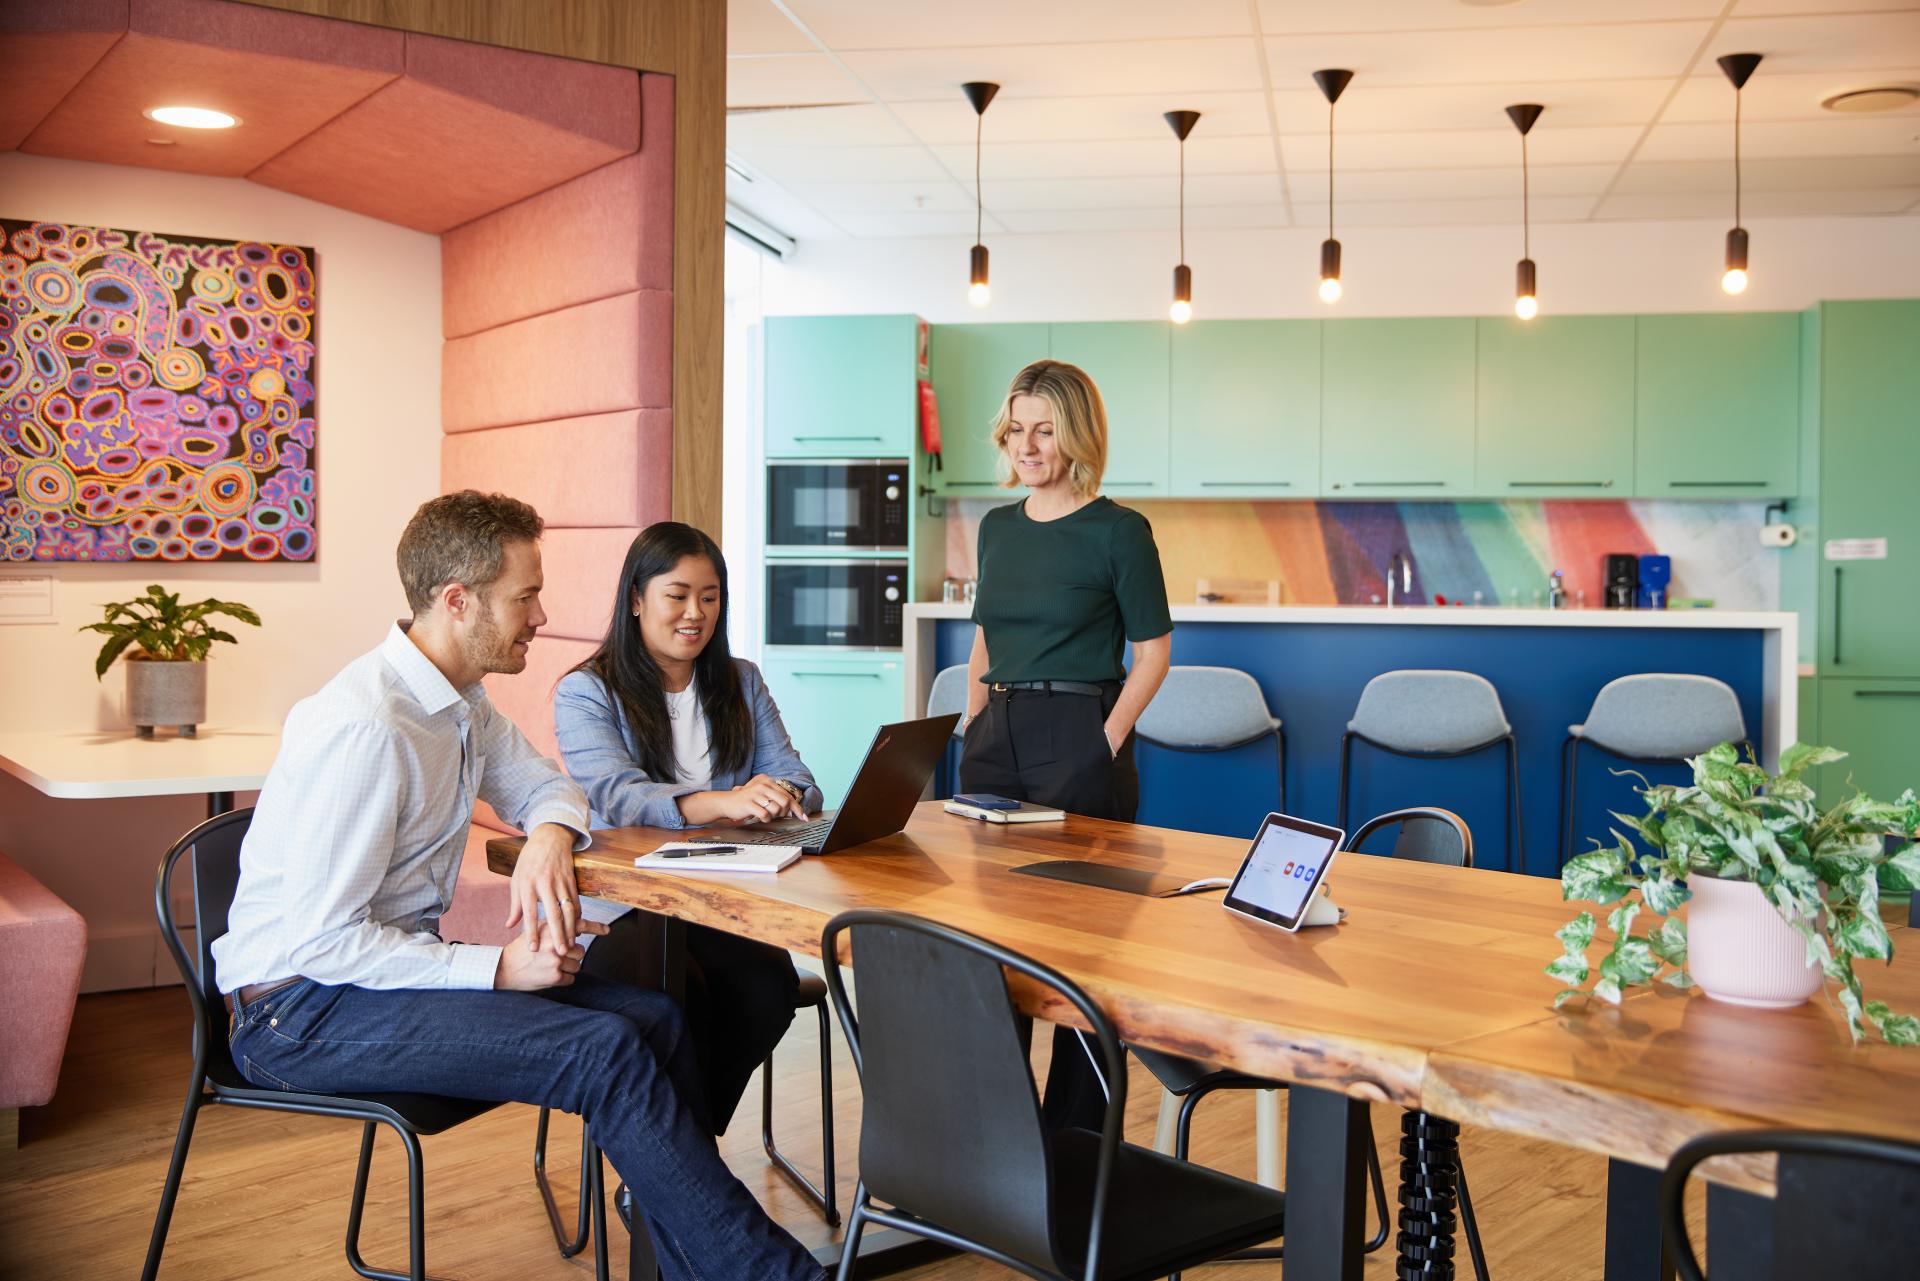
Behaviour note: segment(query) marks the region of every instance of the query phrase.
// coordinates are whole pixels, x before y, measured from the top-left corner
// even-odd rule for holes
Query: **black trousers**
[[[793,1020],[799,978],[785,950],[691,922],[686,926],[685,1013],[715,1135],[724,1134],[752,1075],[774,1049]],[[581,971],[602,977],[659,989],[663,918],[640,908],[621,917],[587,950]]]
[[[1120,682],[1110,682],[1098,696],[1037,690],[994,691],[983,711],[966,727],[958,781],[962,791],[994,793],[1087,816],[1132,822],[1138,808],[1139,786],[1132,731],[1115,756],[1108,745],[1103,724],[1120,694]],[[1107,1098],[1100,1074],[1077,1032],[1056,1026],[1042,1113],[1048,1127],[1100,1130]]]

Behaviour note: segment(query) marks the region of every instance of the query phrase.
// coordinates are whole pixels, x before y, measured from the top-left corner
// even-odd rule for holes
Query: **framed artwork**
[[[0,218],[0,562],[310,561],[317,550],[316,433],[317,278],[312,248]]]

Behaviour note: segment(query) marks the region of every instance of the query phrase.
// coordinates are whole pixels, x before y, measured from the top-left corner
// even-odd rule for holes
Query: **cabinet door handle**
[[[972,487],[994,487],[999,485],[999,481],[945,480],[944,484],[947,488]]]
[[[1221,487],[1244,488],[1284,488],[1291,487],[1292,482],[1282,481],[1252,481],[1244,480],[1222,481],[1209,481],[1204,480],[1199,482],[1201,488]]]
[[[819,671],[797,670],[792,673],[795,677],[817,677],[839,679],[881,679],[881,674],[876,672],[832,671]]]
[[[1139,480],[1130,481],[1126,480],[1107,480],[1103,482],[1105,487],[1147,487],[1156,485],[1158,482],[1153,481]]]
[[[879,441],[884,439],[877,435],[797,435],[792,438],[797,442],[827,442],[850,441]]]
[[[1864,689],[1852,691],[1855,698],[1920,698],[1920,689]]]
[[[1677,480],[1670,482],[1670,488],[1765,488],[1769,482],[1759,480],[1682,481]]]
[[[1612,486],[1614,482],[1609,480],[1553,480],[1531,481],[1507,481],[1508,488],[1607,488]]]
[[[1397,481],[1351,481],[1352,488],[1380,487],[1401,488],[1445,488],[1449,483],[1443,480],[1401,480]]]
[[[1842,591],[1843,567],[1834,566],[1834,586],[1833,655],[1832,660],[1835,666],[1842,665],[1841,647]]]

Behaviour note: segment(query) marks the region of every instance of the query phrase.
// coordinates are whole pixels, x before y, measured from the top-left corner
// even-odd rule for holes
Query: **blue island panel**
[[[1703,674],[1734,688],[1756,749],[1775,747],[1759,741],[1765,677],[1764,632],[1729,629],[1181,622],[1173,633],[1173,663],[1234,667],[1252,674],[1283,726],[1287,745],[1287,809],[1296,815],[1332,824],[1336,817],[1341,738],[1364,685],[1375,675],[1398,668],[1451,668],[1483,675],[1497,688],[1518,745],[1525,872],[1558,875],[1562,747],[1569,725],[1583,720],[1600,686],[1619,676],[1648,672]],[[1279,799],[1272,745],[1256,744],[1235,751],[1188,754],[1141,746],[1137,752],[1142,781],[1140,823],[1247,838]],[[1349,807],[1350,823],[1405,805],[1437,805],[1463,815],[1474,833],[1478,866],[1499,868],[1505,865],[1505,753],[1498,747],[1466,758],[1410,761],[1355,743]],[[1633,781],[1609,773],[1627,766],[1591,748],[1582,748],[1576,850],[1606,837],[1611,809],[1640,812]],[[964,620],[939,620],[936,631],[937,667],[966,662],[974,625]],[[1682,781],[1684,767],[1642,768],[1654,781]]]

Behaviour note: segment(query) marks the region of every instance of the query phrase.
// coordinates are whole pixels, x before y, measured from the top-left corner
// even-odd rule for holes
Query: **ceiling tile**
[[[1175,208],[1118,206],[1100,209],[1014,211],[1003,215],[1009,232],[1042,234],[1083,231],[1164,231],[1170,239],[1177,234],[1178,212]],[[1252,202],[1238,205],[1189,208],[1186,221],[1189,229],[1285,228],[1290,225],[1285,207],[1277,202],[1264,203]]]
[[[881,212],[966,212],[971,219],[974,207],[973,197],[950,180],[942,178],[924,183],[879,181],[830,183],[792,182],[783,184],[797,198],[838,222],[840,213],[867,210]]]
[[[1920,199],[1920,185],[1908,188],[1854,190],[1836,189],[1793,192],[1756,193],[1746,201],[1745,219],[1752,235],[1752,255],[1757,270],[1765,260],[1766,227],[1753,225],[1756,219],[1840,215],[1884,216],[1903,212]],[[1694,193],[1664,193],[1660,194],[1617,194],[1604,201],[1593,216],[1598,221],[1631,221],[1677,219],[1699,219],[1723,226],[1730,220],[1730,208],[1725,199]],[[1706,253],[1713,254],[1719,249],[1718,234],[1704,241]]]
[[[1604,7],[1589,0],[1529,0],[1528,4],[1464,3],[1460,0],[1368,0],[1364,3],[1329,4],[1324,0],[1258,0],[1263,28],[1267,34],[1479,29],[1496,27],[1593,24],[1597,12],[1618,23],[1690,18],[1714,18],[1724,6],[1724,0],[1608,0]]]
[[[806,53],[818,52],[816,48],[798,28],[768,0],[727,0],[727,54]]]
[[[886,210],[847,211],[836,214],[835,219],[852,237],[891,237],[946,236],[956,239],[955,279],[964,281],[960,274],[964,269],[964,242],[970,241],[974,230],[973,215],[943,212]]]
[[[1902,83],[1920,86],[1920,61],[1913,61],[1881,71],[1827,71],[1796,73],[1778,70],[1764,61],[1741,93],[1741,114],[1744,122],[1849,118],[1908,119],[1920,133],[1920,103],[1883,115],[1849,117],[1823,109],[1819,104],[1832,94],[1877,84]],[[1734,90],[1712,62],[1705,64],[1714,74],[1690,77],[1663,113],[1662,122],[1723,122],[1730,128],[1734,110]]]
[[[0,12],[0,86],[0,151],[14,149],[79,82],[126,31],[128,14],[127,0],[72,0],[61,8],[12,6]]]
[[[1026,209],[1083,209],[1113,205],[1176,206],[1179,182],[1170,174],[1160,177],[1063,178],[1004,181],[988,185],[985,195],[989,215]],[[793,193],[828,214],[871,207],[884,210],[972,209],[971,193],[953,183],[789,183]],[[1279,181],[1271,175],[1188,175],[1187,202],[1189,209],[1210,205],[1230,205],[1248,201],[1271,202],[1279,199]]]
[[[731,56],[727,60],[727,103],[729,107],[804,104],[868,104],[871,98],[824,54]]]
[[[1094,141],[1071,144],[998,142],[984,147],[981,156],[982,179],[989,183],[1011,179],[1161,175],[1178,174],[1178,143],[1163,122],[1159,140]],[[1186,171],[1189,176],[1206,173],[1273,173],[1274,155],[1269,135],[1204,139],[1196,133],[1186,145]],[[971,181],[975,150],[969,145],[936,147],[934,152],[950,171]]]
[[[1203,114],[1193,139],[1254,135],[1269,136],[1270,124],[1261,92],[1251,90],[1233,93],[1184,92],[1175,97],[1168,94],[1033,98],[1004,94],[994,100],[985,119],[983,133],[988,148],[1006,142],[1075,142],[1116,139],[1156,140],[1171,137],[1162,114],[1169,109],[1192,109]],[[975,114],[956,86],[948,100],[894,103],[893,110],[921,139],[932,144],[973,144],[975,133]]]
[[[1356,70],[1356,83],[1402,85],[1503,83],[1514,80],[1518,71],[1531,80],[1639,79],[1678,76],[1711,27],[1706,20],[1570,27],[1493,28],[1488,30],[1317,35],[1267,39],[1269,61],[1275,85],[1310,84],[1309,74],[1316,68],[1343,67]]]
[[[1781,157],[1875,155],[1907,155],[1920,168],[1920,115],[1846,115],[1826,113],[1825,118],[1804,122],[1744,122],[1741,131],[1741,152],[1747,160]],[[1660,124],[1652,131],[1638,153],[1635,160],[1731,160],[1733,144],[1731,121],[1723,123]]]
[[[1517,209],[1521,194],[1521,175],[1518,165],[1442,169],[1342,172],[1336,175],[1335,194],[1343,207],[1347,201],[1412,200],[1445,200],[1475,198],[1510,198]],[[1611,164],[1531,167],[1531,190],[1534,197],[1568,195],[1596,196],[1605,190],[1619,167]],[[1297,208],[1324,210],[1328,184],[1324,171],[1290,173],[1289,189]]]
[[[913,133],[901,125],[883,107],[871,103],[851,106],[802,109],[730,110],[727,119],[727,144],[735,148],[874,146],[897,145],[913,141]]]
[[[882,49],[943,49],[994,44],[1029,45],[1079,43],[1091,37],[1113,41],[1140,41],[1199,36],[1246,36],[1252,29],[1246,0],[1184,0],[1180,3],[1115,3],[1111,0],[978,0],[959,5],[939,0],[787,0],[788,6],[805,25],[837,52]]]
[[[1041,45],[1023,44],[901,51],[851,52],[843,55],[849,67],[886,101],[950,101],[958,96],[961,83],[978,79],[1002,84],[1002,97],[1069,96],[1252,90],[1263,88],[1254,43],[1246,38],[1195,38],[1148,41]]]
[[[1698,73],[1721,77],[1713,59],[1730,52],[1755,51],[1766,56],[1755,78],[1777,71],[1783,74],[1911,65],[1920,46],[1920,7],[1889,13],[1831,13],[1784,17],[1730,18],[1719,31],[1700,65]]]
[[[1419,201],[1342,202],[1337,227],[1359,227],[1466,225],[1512,226],[1516,261],[1519,256],[1521,233],[1520,205],[1517,197],[1480,199]],[[1535,225],[1585,220],[1594,202],[1590,196],[1533,198],[1530,218]]]
[[[1852,190],[1920,185],[1920,158],[1872,156],[1819,157],[1753,159],[1743,164],[1742,183],[1744,193],[1775,191]],[[1694,162],[1637,161],[1624,170],[1614,189],[1616,194],[1719,193],[1730,216],[1733,192],[1731,158],[1720,163]]]
[[[1641,126],[1653,116],[1672,87],[1672,78],[1596,81],[1509,80],[1471,85],[1392,86],[1356,80],[1344,92],[1337,107],[1336,124],[1341,135],[1397,131],[1415,125],[1424,130],[1484,129],[1491,125],[1508,126],[1503,108],[1510,103],[1536,102],[1548,108],[1544,118],[1558,128],[1626,125]],[[1274,93],[1281,130],[1286,133],[1325,132],[1328,109],[1325,99],[1309,81],[1296,88],[1281,88]]]
[[[954,178],[924,147],[909,145],[875,147],[802,147],[728,148],[753,168],[782,183],[805,182],[810,183],[857,182],[882,177],[895,182],[953,182]],[[970,178],[971,152],[966,159]]]
[[[1740,0],[1737,11],[1741,18],[1787,14],[1803,15],[1807,14],[1895,10],[1913,8],[1913,0]]]
[[[1365,134],[1338,137],[1335,162],[1341,171],[1449,167],[1495,167],[1510,164],[1517,173],[1521,160],[1521,145],[1518,133],[1509,124],[1503,129]],[[1623,161],[1642,130],[1637,127],[1556,129],[1545,115],[1527,139],[1529,160],[1542,165],[1612,163]],[[1327,141],[1325,135],[1288,135],[1281,141],[1289,172],[1325,172]]]

